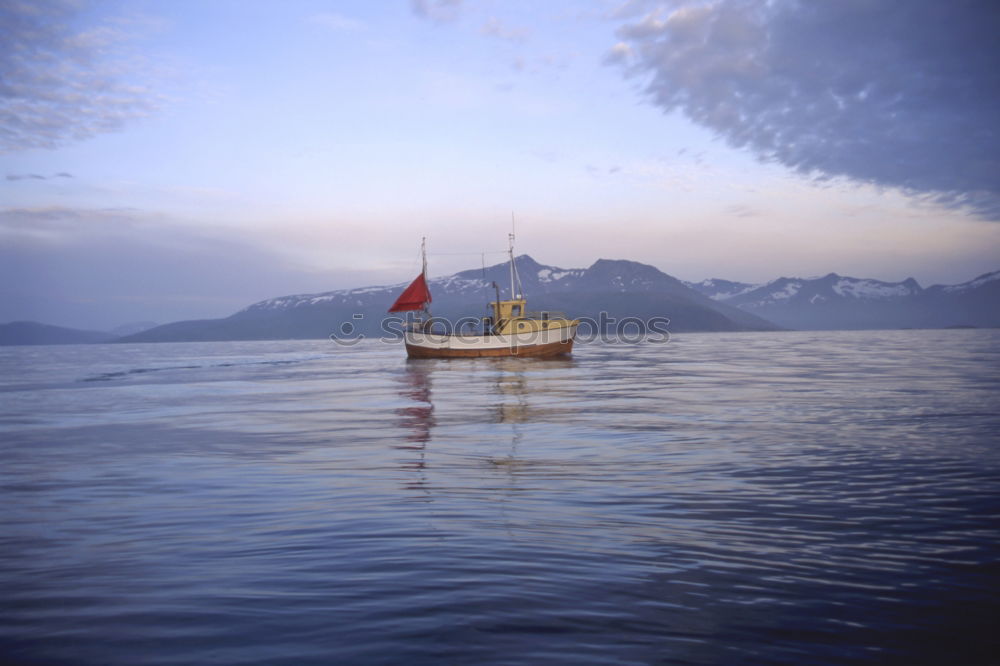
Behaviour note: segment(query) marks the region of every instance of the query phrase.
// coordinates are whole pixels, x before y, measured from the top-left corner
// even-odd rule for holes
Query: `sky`
[[[372,1],[0,0],[0,321],[26,320],[104,330],[129,322],[221,317],[267,297],[409,281],[419,269],[419,241],[426,236],[431,277],[502,261],[513,216],[517,250],[545,264],[578,269],[602,258],[640,260],[686,281],[715,277],[749,282],[832,273],[894,281],[913,276],[923,285],[960,283],[1000,267],[1000,7],[987,0],[824,0],[604,1],[396,0]]]

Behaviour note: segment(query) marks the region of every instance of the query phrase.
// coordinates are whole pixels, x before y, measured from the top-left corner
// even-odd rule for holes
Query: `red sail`
[[[426,304],[430,302],[432,299],[422,272],[402,293],[387,312],[396,312],[418,310],[423,309]]]

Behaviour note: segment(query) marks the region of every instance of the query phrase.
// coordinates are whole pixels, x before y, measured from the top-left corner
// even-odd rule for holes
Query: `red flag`
[[[422,272],[402,293],[387,312],[394,312],[418,310],[423,309],[427,302],[428,304],[432,299]]]

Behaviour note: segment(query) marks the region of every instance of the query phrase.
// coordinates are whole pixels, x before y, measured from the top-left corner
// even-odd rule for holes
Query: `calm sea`
[[[849,664],[998,664],[1000,648],[1000,330],[676,335],[669,344],[588,344],[567,361],[469,360],[406,362],[401,346],[369,341],[347,348],[325,341],[119,345],[0,348],[0,662],[28,664]]]

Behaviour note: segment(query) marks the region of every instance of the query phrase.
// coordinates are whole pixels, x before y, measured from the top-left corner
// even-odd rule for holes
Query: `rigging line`
[[[428,252],[427,256],[463,256],[488,255],[507,254],[507,251],[489,251],[485,252],[455,252],[451,253],[443,252]]]

